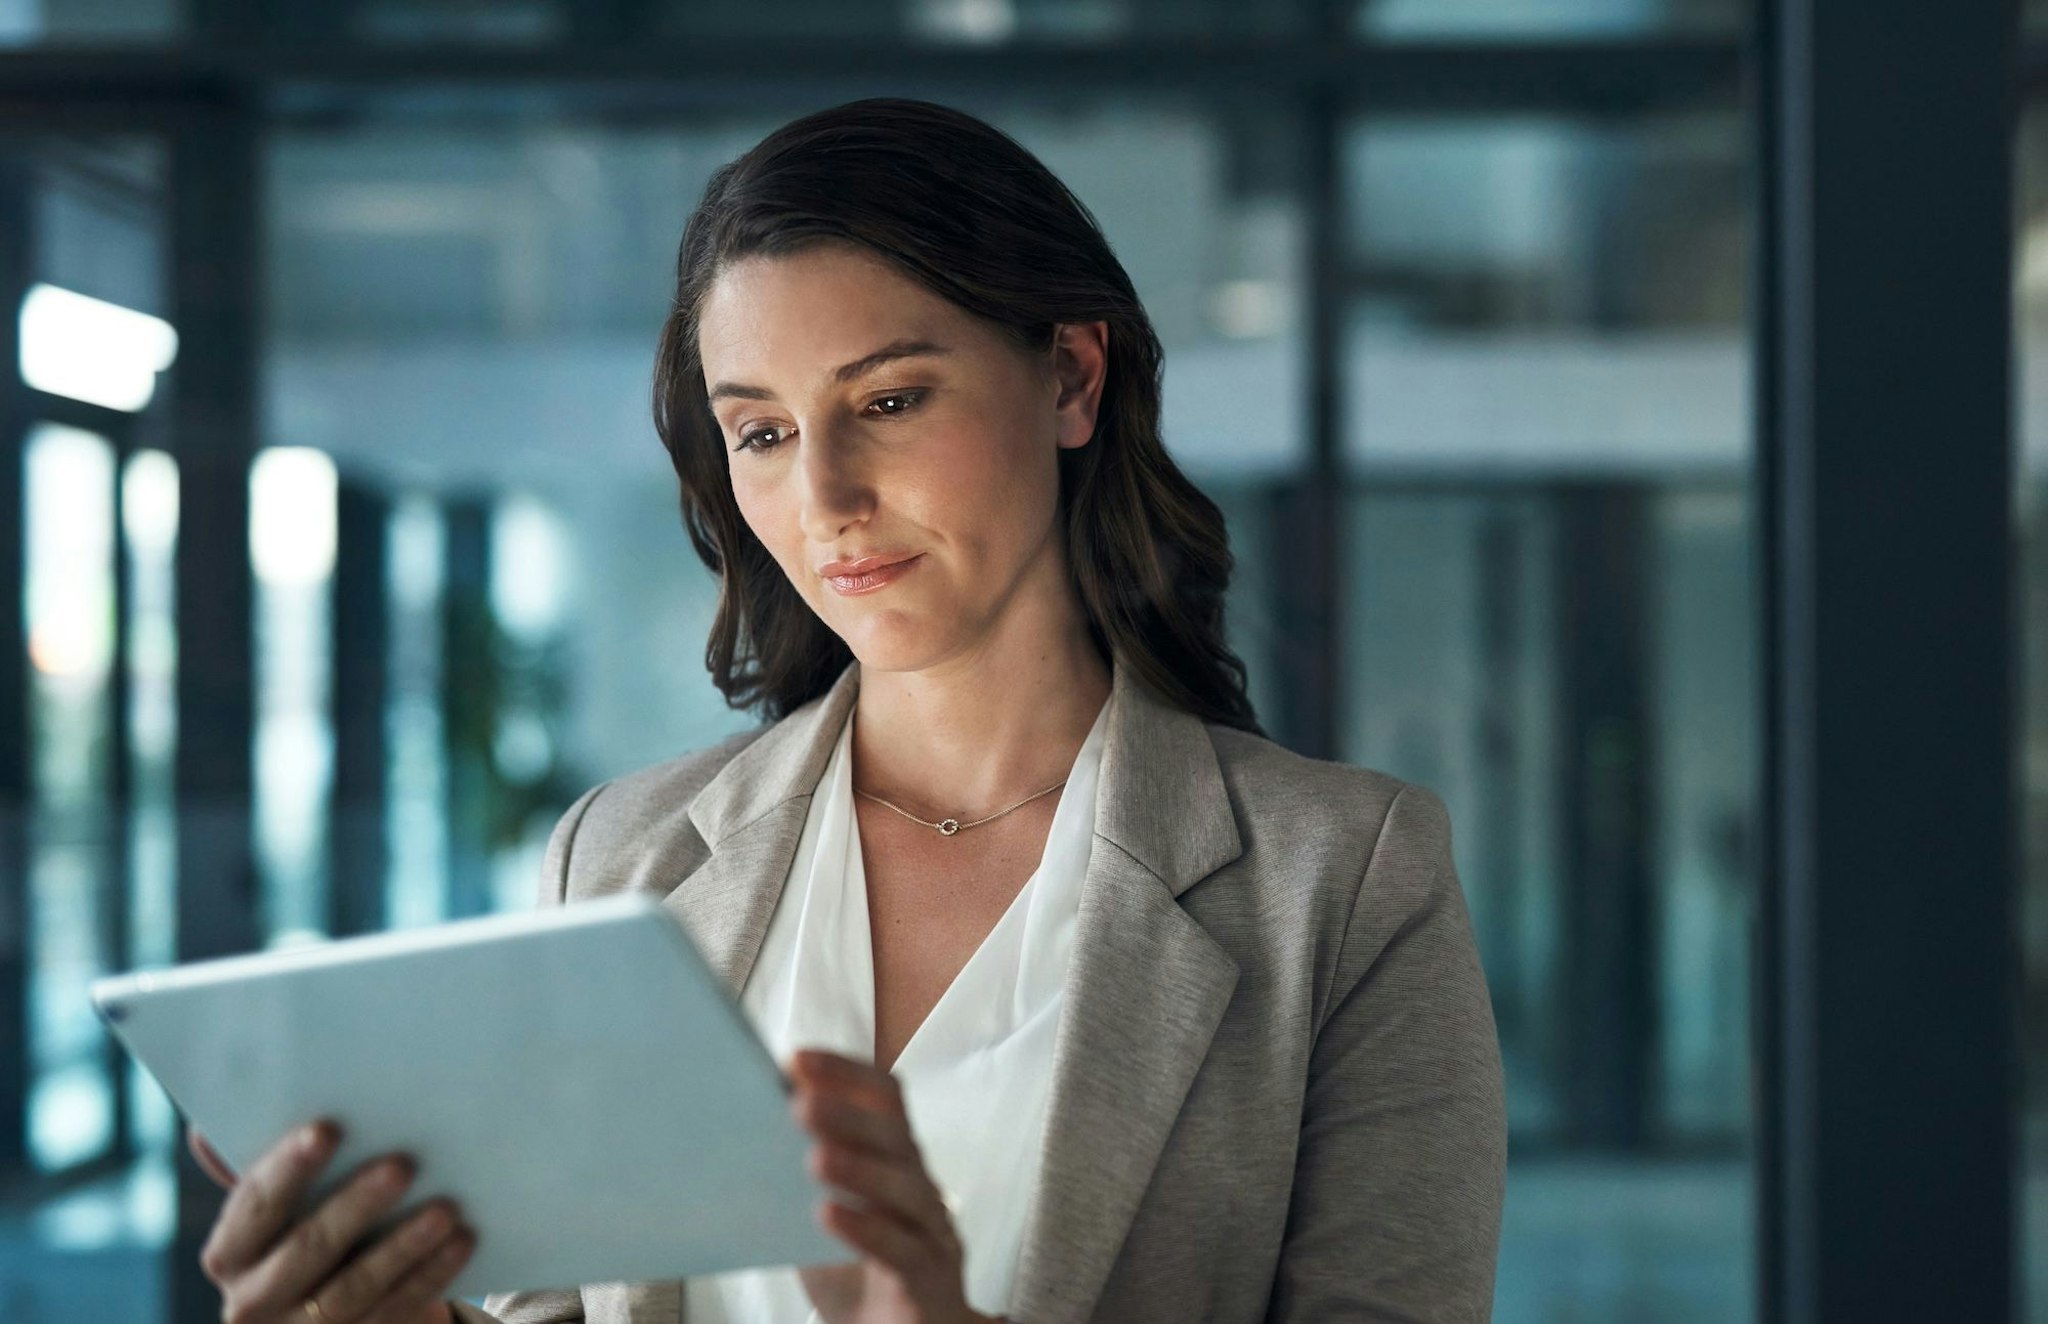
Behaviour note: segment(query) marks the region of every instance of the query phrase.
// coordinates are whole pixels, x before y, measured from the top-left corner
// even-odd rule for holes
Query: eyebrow
[[[888,363],[906,358],[937,356],[952,353],[949,348],[927,340],[900,339],[833,370],[833,380],[839,384],[848,383]],[[707,402],[714,403],[723,398],[738,398],[760,400],[774,400],[774,394],[765,388],[730,382],[720,381],[708,392]]]

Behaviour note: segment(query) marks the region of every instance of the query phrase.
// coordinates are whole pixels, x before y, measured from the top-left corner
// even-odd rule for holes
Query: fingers
[[[808,1086],[879,1112],[902,1115],[905,1111],[899,1084],[892,1075],[872,1065],[820,1050],[803,1049],[792,1056],[790,1071],[793,1081],[801,1088]]]
[[[348,1263],[338,1274],[321,1286],[314,1297],[324,1317],[339,1321],[373,1317],[373,1312],[395,1305],[411,1308],[416,1317],[418,1304],[409,1294],[425,1287],[431,1300],[447,1282],[433,1283],[435,1257],[455,1250],[460,1237],[465,1232],[453,1203],[444,1199],[430,1202]],[[457,1271],[467,1258],[466,1250],[454,1263]]]
[[[188,1125],[187,1130],[188,1149],[198,1165],[209,1178],[224,1189],[232,1189],[237,1179],[233,1170],[196,1129]]]
[[[222,1286],[258,1260],[286,1227],[305,1191],[327,1164],[339,1142],[338,1127],[320,1121],[298,1129],[263,1154],[234,1185],[200,1256],[203,1269],[215,1283]]]
[[[882,1209],[921,1235],[945,1245],[957,1245],[948,1212],[937,1189],[920,1167],[830,1142],[813,1147],[808,1164],[813,1176],[827,1185],[858,1197],[872,1209]]]
[[[813,1135],[895,1158],[920,1159],[905,1115],[880,1113],[853,1103],[842,1097],[812,1089],[800,1089],[791,1101],[792,1113],[801,1126]]]
[[[912,1294],[922,1300],[965,1307],[960,1291],[964,1252],[943,1195],[926,1171],[912,1132],[899,1082],[878,1067],[828,1052],[803,1049],[791,1057],[792,1114],[818,1141],[807,1158],[810,1174],[835,1192],[819,1209],[821,1225],[869,1260],[881,1263],[916,1287]]]
[[[236,1285],[235,1296],[266,1306],[289,1305],[305,1298],[331,1275],[370,1229],[395,1206],[414,1177],[413,1164],[400,1156],[366,1164],[290,1230]]]
[[[857,1211],[835,1203],[826,1203],[822,1217],[826,1229],[854,1246],[863,1256],[880,1261],[911,1282],[928,1281],[935,1277],[958,1276],[958,1255],[882,1211]]]
[[[414,1324],[427,1306],[445,1296],[449,1287],[469,1260],[475,1248],[475,1234],[465,1228],[448,1239],[421,1261],[402,1279],[374,1312],[365,1318],[364,1324]]]

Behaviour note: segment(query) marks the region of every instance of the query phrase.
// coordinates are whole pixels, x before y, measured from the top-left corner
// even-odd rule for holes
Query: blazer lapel
[[[1237,982],[1238,966],[1179,904],[1179,894],[1243,852],[1212,744],[1202,721],[1153,697],[1124,665],[1117,665],[1098,796],[1096,836],[1081,896],[1057,1036],[1045,1135],[1010,1315],[1047,1324],[1085,1320],[1098,1300],[1176,1117]],[[739,994],[758,954],[799,841],[811,797],[858,692],[858,665],[853,664],[826,694],[771,727],[732,759],[692,802],[689,814],[710,855],[664,899],[734,996]]]
[[[1085,1321],[1099,1298],[1183,1101],[1238,981],[1238,966],[1178,903],[1180,892],[1243,853],[1209,734],[1199,719],[1170,707],[1147,692],[1124,665],[1114,672],[1111,721],[1105,745],[1094,848],[1083,886],[1056,1044],[1044,1145],[1009,1315],[1038,1322]]]
[[[858,665],[850,663],[829,691],[769,728],[727,763],[690,804],[689,817],[711,854],[668,893],[662,904],[684,924],[704,957],[735,997],[739,996],[764,939],[802,833],[811,797],[858,694]]]

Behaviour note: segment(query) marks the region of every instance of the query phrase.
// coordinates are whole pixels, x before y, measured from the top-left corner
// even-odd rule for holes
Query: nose
[[[859,456],[857,439],[814,430],[810,435],[799,434],[795,481],[800,485],[800,522],[805,535],[813,541],[828,543],[837,541],[846,529],[870,516],[874,506],[874,490]]]

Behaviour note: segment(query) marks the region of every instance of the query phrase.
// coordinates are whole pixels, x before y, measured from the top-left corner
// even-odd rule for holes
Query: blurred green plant
[[[563,753],[569,669],[566,638],[558,635],[535,641],[504,631],[483,601],[456,597],[444,606],[443,700],[449,758],[451,830],[463,831],[492,854],[523,842],[536,819],[552,820],[585,788],[582,778],[566,763]]]

